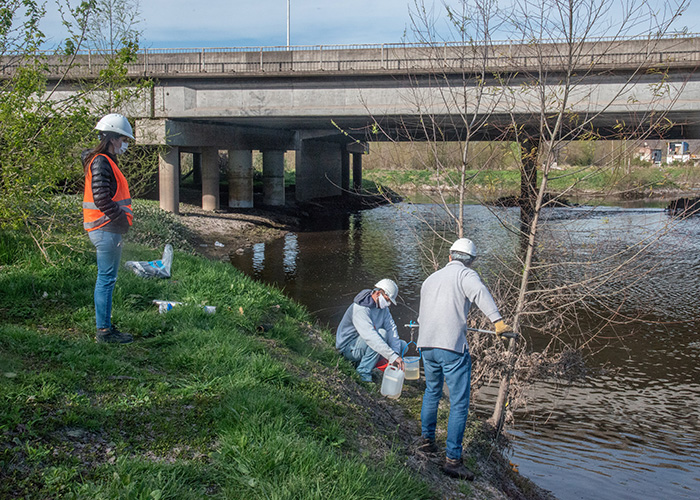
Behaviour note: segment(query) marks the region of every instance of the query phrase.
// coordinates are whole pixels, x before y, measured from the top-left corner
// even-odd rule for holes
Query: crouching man
[[[352,303],[346,311],[338,327],[336,337],[336,347],[343,356],[357,364],[356,370],[362,380],[366,382],[372,382],[372,372],[380,355],[403,370],[404,366],[401,354],[407,343],[399,338],[396,325],[389,310],[391,304],[395,305],[398,294],[398,287],[395,282],[389,279],[382,279],[371,289],[366,289],[357,294]]]

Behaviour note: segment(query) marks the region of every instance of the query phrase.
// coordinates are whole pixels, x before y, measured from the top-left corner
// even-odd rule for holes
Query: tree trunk
[[[521,285],[513,321],[514,332],[519,333],[520,317],[525,309],[525,296],[528,288],[530,272],[533,258],[538,218],[543,201],[548,179],[547,174],[543,173],[540,186],[537,190],[532,182],[528,183],[527,199],[531,201],[531,213],[521,206],[521,228],[527,228],[527,232],[523,231],[523,236],[527,238]],[[496,429],[497,433],[501,432],[505,421],[506,409],[511,377],[515,367],[516,355],[516,339],[510,339],[507,354],[507,365],[506,372],[501,378],[498,395],[493,413],[489,421]],[[530,141],[528,154],[523,154],[523,178],[526,171],[530,174],[529,179],[536,179],[536,162],[539,140]],[[526,185],[524,179],[520,186]],[[527,218],[529,224],[525,223]]]
[[[521,209],[521,219],[529,225],[532,219],[534,213],[537,195],[537,163],[540,138],[529,138],[524,140],[520,143],[521,155],[521,184],[519,205]]]

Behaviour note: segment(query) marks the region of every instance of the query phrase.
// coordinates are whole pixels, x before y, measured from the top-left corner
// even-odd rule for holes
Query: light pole
[[[290,46],[290,1],[292,0],[287,0],[287,40],[286,38],[287,46],[287,50],[289,50]]]

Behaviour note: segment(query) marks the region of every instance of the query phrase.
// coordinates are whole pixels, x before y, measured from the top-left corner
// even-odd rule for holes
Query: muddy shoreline
[[[296,216],[286,214],[282,212],[254,209],[249,209],[238,211],[221,211],[215,212],[205,211],[194,205],[180,203],[179,221],[188,228],[191,233],[190,242],[196,253],[213,260],[228,260],[230,254],[234,252],[242,252],[246,248],[258,243],[264,243],[284,236],[287,232],[298,230],[300,226],[300,219]]]
[[[327,215],[346,213],[358,210],[370,209],[391,202],[399,202],[401,198],[390,192],[385,195],[352,195],[319,199],[303,204],[292,202],[282,207],[274,207],[235,209],[225,209],[212,212],[203,210],[196,204],[181,202],[179,220],[191,233],[190,242],[196,253],[213,260],[228,260],[230,254],[243,251],[247,248],[259,243],[264,243],[282,237],[289,232],[303,230],[304,221],[309,219],[313,212],[321,212]]]

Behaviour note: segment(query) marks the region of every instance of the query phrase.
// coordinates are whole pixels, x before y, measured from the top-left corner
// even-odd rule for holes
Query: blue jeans
[[[96,253],[98,273],[94,291],[94,301],[96,317],[96,325],[97,329],[111,328],[112,297],[117,278],[122,249],[122,235],[97,229],[88,233],[90,239],[96,249]]]
[[[359,334],[355,340],[348,345],[341,353],[350,361],[358,363],[356,370],[362,380],[372,382],[371,373],[377,363],[379,354],[368,346]],[[380,336],[386,341],[387,336],[387,331],[381,328],[377,330]],[[406,342],[401,339],[401,351],[405,348]],[[397,354],[401,355],[401,352]]]
[[[423,437],[434,440],[437,421],[438,406],[442,395],[444,380],[449,389],[450,407],[446,444],[446,457],[452,459],[461,459],[462,453],[462,442],[466,426],[470,395],[471,359],[468,349],[463,354],[438,348],[422,348],[422,352],[426,383],[426,388],[423,400],[421,414],[421,429]]]

